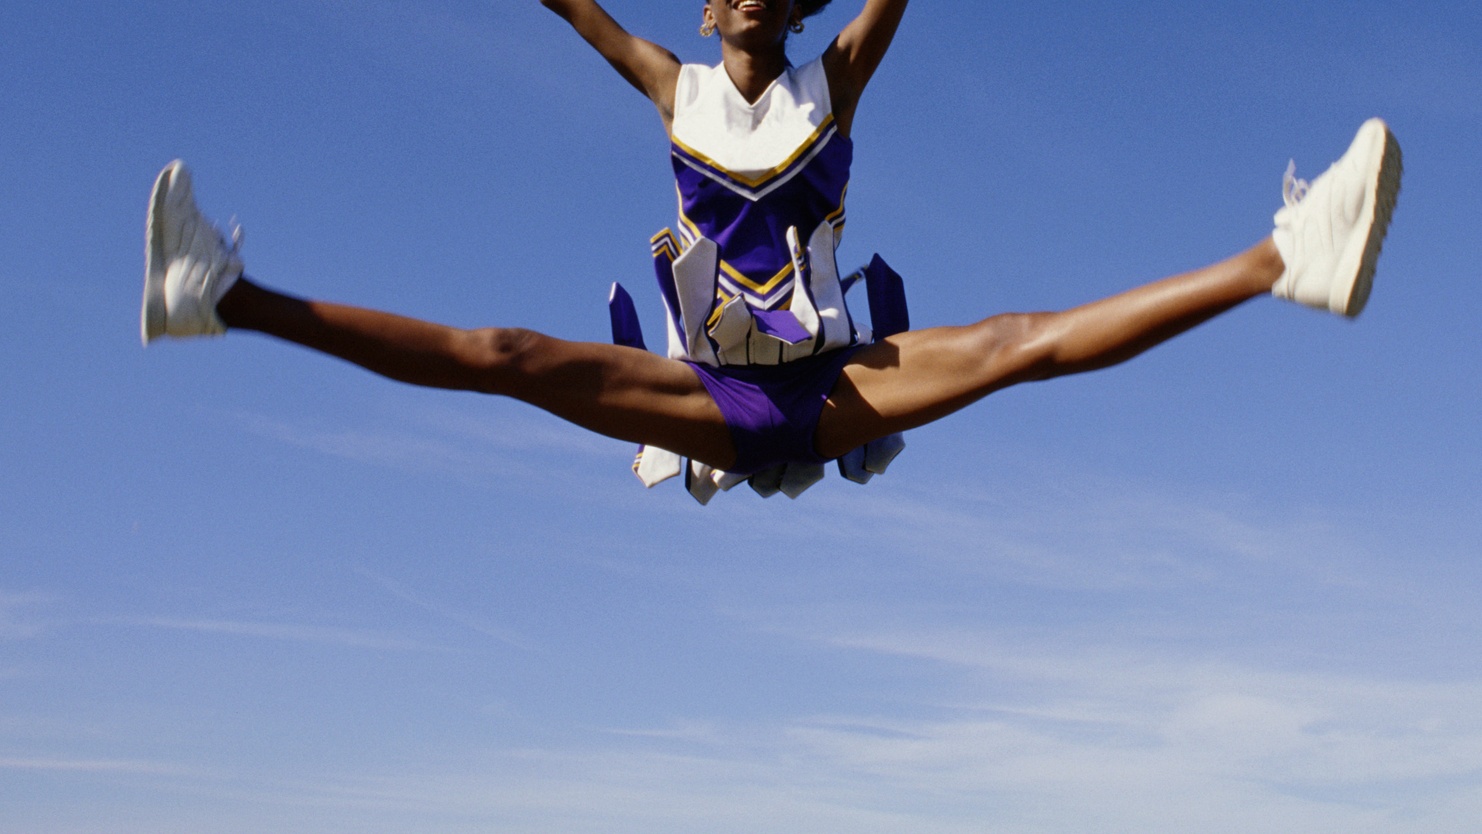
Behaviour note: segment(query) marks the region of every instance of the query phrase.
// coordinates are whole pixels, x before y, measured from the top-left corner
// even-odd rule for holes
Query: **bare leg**
[[[815,436],[816,449],[825,457],[834,458],[873,439],[935,421],[993,392],[1018,383],[1099,369],[1124,361],[1254,297],[1268,293],[1285,268],[1270,238],[1247,251],[1218,264],[1163,280],[1063,312],[1001,315],[968,326],[935,328],[903,333],[859,351],[845,368],[826,405]]]
[[[229,328],[258,331],[337,357],[387,377],[415,385],[504,395],[527,402],[580,426],[611,437],[657,446],[720,467],[734,462],[734,443],[718,409],[692,369],[679,362],[644,351],[607,344],[571,342],[516,328],[459,329],[387,313],[331,303],[297,299],[268,290],[243,278],[218,302],[217,311]]]

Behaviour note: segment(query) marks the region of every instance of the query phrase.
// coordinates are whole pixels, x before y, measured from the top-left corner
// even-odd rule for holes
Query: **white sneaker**
[[[158,177],[151,196],[146,229],[146,271],[141,317],[141,338],[145,344],[162,335],[177,337],[219,335],[227,329],[216,312],[216,305],[241,275],[244,267],[238,253],[241,236],[240,227],[234,229],[231,244],[199,210],[194,200],[190,172],[182,161],[176,160],[165,167]]]
[[[1363,124],[1347,152],[1310,185],[1295,178],[1295,163],[1290,164],[1283,182],[1284,207],[1276,213],[1273,238],[1287,269],[1271,290],[1276,296],[1354,318],[1362,311],[1370,294],[1377,260],[1400,189],[1402,158],[1397,141],[1384,122],[1376,117]]]

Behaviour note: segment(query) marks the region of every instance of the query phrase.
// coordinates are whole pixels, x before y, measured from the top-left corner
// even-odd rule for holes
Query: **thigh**
[[[878,437],[915,428],[948,415],[997,390],[1034,377],[1035,363],[1027,337],[1038,314],[1000,315],[972,325],[934,328],[901,333],[859,350],[844,367],[820,418],[814,444],[821,456],[836,457]]]
[[[572,342],[529,332],[528,343],[519,349],[512,380],[505,392],[568,421],[607,436],[662,448],[721,468],[735,459],[734,444],[721,412],[691,367],[684,363],[643,350],[594,342]]]

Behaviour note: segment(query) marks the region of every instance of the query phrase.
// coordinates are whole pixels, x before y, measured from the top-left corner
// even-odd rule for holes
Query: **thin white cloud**
[[[133,625],[172,630],[338,646],[361,649],[385,651],[434,652],[441,653],[452,651],[445,647],[376,632],[347,628],[311,625],[200,619],[138,618],[123,621]]]
[[[598,733],[586,744],[558,749],[506,750],[439,768],[306,779],[276,797],[285,804],[316,807],[340,820],[391,812],[461,821],[461,827],[526,832],[605,831],[794,832],[798,831],[1067,832],[1088,830],[1159,832],[1343,831],[1407,833],[1469,831],[1482,807],[1482,789],[1475,778],[1482,760],[1482,726],[1455,717],[1456,708],[1477,703],[1478,686],[1400,684],[1171,664],[1155,675],[1155,697],[1147,700],[1104,667],[1075,677],[1076,689],[1048,699],[1049,707],[1020,711],[991,704],[936,710],[936,718],[833,715],[750,722],[696,722]]]
[[[548,414],[522,411],[512,414],[504,409],[496,419],[486,410],[444,408],[422,408],[410,416],[419,423],[452,436],[475,441],[502,449],[609,456],[618,442],[586,430]]]
[[[374,583],[393,596],[413,606],[479,634],[493,639],[511,647],[531,652],[537,648],[534,643],[509,630],[490,625],[485,618],[443,604],[430,601],[408,590],[401,585],[361,567],[357,572]]]
[[[53,596],[37,592],[24,592],[20,593],[0,591],[0,640],[22,640],[38,637],[44,632],[45,624],[36,617],[36,610],[52,604],[56,600]]]
[[[294,447],[346,460],[416,472],[431,472],[484,481],[494,474],[503,479],[528,483],[535,479],[568,481],[569,473],[552,470],[552,460],[609,461],[616,466],[623,466],[622,444],[560,422],[558,418],[541,414],[513,417],[505,410],[496,417],[485,418],[463,411],[445,408],[420,410],[404,417],[399,427],[321,429],[262,415],[238,414],[233,418],[249,433]]]
[[[625,738],[661,740],[711,746],[723,743],[726,739],[714,722],[685,720],[675,722],[668,727],[650,728],[621,729],[613,728],[604,730],[608,735]]]
[[[42,772],[87,773],[160,776],[167,775],[186,775],[190,773],[187,769],[172,765],[146,761],[115,759],[91,759],[24,757],[0,757],[0,770]]]
[[[245,428],[252,433],[296,447],[339,458],[418,471],[448,471],[462,474],[482,468],[474,457],[454,444],[441,440],[413,435],[352,429],[318,430],[260,416],[240,417]]]
[[[836,491],[820,497],[824,506],[788,529],[788,536],[810,535],[820,542],[857,542],[860,553],[890,552],[893,559],[917,559],[936,570],[945,570],[1048,590],[1119,592],[1211,586],[1274,572],[1301,577],[1302,581],[1354,585],[1361,568],[1372,568],[1375,558],[1334,523],[1299,514],[1275,515],[1240,506],[1222,496],[1170,492],[1083,474],[1060,473],[1016,481],[1011,476],[980,483],[949,483],[929,480],[882,490]]]
[[[1069,653],[1054,645],[1027,646],[987,634],[922,630],[909,633],[882,633],[838,638],[837,645],[895,656],[929,660],[969,676],[961,692],[989,689],[1009,694],[936,705],[942,709],[994,716],[987,724],[1026,727],[1043,740],[1075,746],[1077,739],[1101,737],[1116,747],[1158,748],[1188,764],[1198,763],[1248,779],[1339,785],[1459,778],[1482,773],[1482,682],[1436,683],[1264,670],[1093,646]],[[890,741],[841,734],[869,748],[891,747]],[[922,730],[922,725],[894,724],[894,729],[943,738],[952,735]]]

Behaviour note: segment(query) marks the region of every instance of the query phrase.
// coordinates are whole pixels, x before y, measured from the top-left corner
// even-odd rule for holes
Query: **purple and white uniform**
[[[794,497],[823,476],[823,467],[811,445],[818,414],[844,360],[825,356],[904,328],[904,300],[898,278],[877,257],[869,268],[841,280],[834,256],[844,225],[844,205],[853,153],[852,141],[837,132],[822,58],[786,71],[754,102],[746,102],[722,66],[683,65],[676,88],[671,154],[679,201],[678,232],[666,228],[652,239],[656,275],[668,315],[668,356],[692,363],[726,416],[746,471],[729,474],[652,447],[642,450],[634,469],[648,486],[683,472],[691,492],[702,502],[745,479],[764,495],[782,491]],[[882,471],[905,444],[898,435],[875,442],[839,460],[844,476],[861,482]],[[851,316],[844,299],[846,289],[862,277],[869,288],[874,331]],[[615,339],[628,343],[617,331],[636,328],[636,321],[619,323],[617,303],[613,306]],[[804,376],[808,392],[797,390]]]

